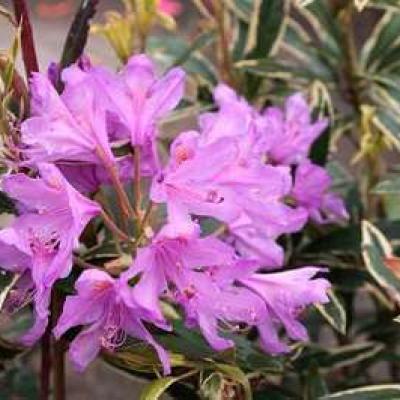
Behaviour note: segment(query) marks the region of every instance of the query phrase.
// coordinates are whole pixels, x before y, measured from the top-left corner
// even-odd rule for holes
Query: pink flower
[[[325,169],[309,162],[304,162],[297,167],[295,178],[295,183],[292,191],[292,195],[299,207],[305,209],[312,220],[319,224],[330,223],[341,219],[344,220],[348,219],[348,214],[342,199],[330,191],[332,180]]]
[[[172,227],[166,226],[153,243],[139,252],[132,268],[132,273],[140,274],[140,279],[135,288],[135,300],[144,308],[154,310],[154,315],[161,316],[158,301],[160,295],[169,298],[181,306],[185,313],[185,323],[190,328],[198,327],[211,346],[219,351],[232,347],[234,343],[221,335],[221,328],[233,330],[239,325],[255,326],[260,330],[263,346],[266,351],[274,353],[288,351],[288,346],[277,337],[280,326],[284,326],[290,338],[298,340],[307,340],[306,330],[298,320],[300,309],[311,304],[330,301],[326,294],[329,284],[324,278],[312,279],[321,269],[311,267],[280,273],[261,274],[256,272],[259,267],[259,263],[235,256],[233,249],[213,237],[200,238],[197,229],[192,231],[183,229],[180,234]],[[163,232],[172,233],[170,237]]]
[[[31,117],[24,121],[21,126],[23,144],[27,147],[24,152],[30,163],[63,161],[61,160],[88,162],[99,164],[114,164],[114,159],[109,142],[107,128],[106,111],[101,103],[97,89],[87,80],[83,81],[80,86],[72,86],[67,84],[62,95],[58,94],[49,79],[44,74],[34,73],[31,79]],[[74,66],[64,70],[63,75],[69,73]]]
[[[232,265],[239,262],[236,257],[233,248],[213,237],[200,238],[198,226],[191,224],[183,226],[180,234],[176,231],[176,227],[167,225],[159,234],[152,244],[140,250],[132,268],[132,272],[141,273],[141,279],[135,287],[135,300],[145,308],[154,310],[157,316],[162,314],[159,310],[158,299],[160,295],[167,296],[182,306],[186,314],[186,322],[189,327],[199,326],[202,332],[211,345],[219,351],[233,346],[233,342],[220,337],[217,324],[219,320],[229,320],[239,318],[249,320],[251,312],[247,310],[249,302],[254,301],[262,308],[262,302],[248,290],[234,287],[227,288],[223,291],[212,279],[212,268],[217,265],[228,269]]]
[[[283,164],[287,165],[300,163],[306,159],[313,143],[318,137],[327,127],[327,119],[322,119],[312,124],[311,110],[302,94],[298,93],[287,98],[284,109],[277,107],[269,107],[264,111],[265,121],[267,126],[264,147],[268,160],[275,164]]]
[[[135,301],[133,295],[134,290],[127,284],[127,278],[124,274],[118,279],[113,279],[106,272],[92,269],[84,271],[75,284],[76,295],[67,297],[62,313],[54,330],[54,335],[58,338],[72,327],[83,326],[82,330],[71,343],[69,353],[71,360],[76,368],[80,371],[86,368],[89,363],[93,361],[102,348],[109,351],[114,351],[123,345],[128,335],[149,343],[156,351],[163,365],[165,374],[170,373],[170,365],[168,355],[162,347],[156,342],[148,331],[143,322],[150,322],[164,329],[169,328],[163,320],[159,320],[147,310],[139,306]]]
[[[263,347],[267,352],[274,353],[289,352],[288,346],[279,339],[278,332],[279,327],[283,325],[290,339],[305,341],[309,339],[305,328],[298,320],[300,312],[304,307],[312,304],[329,302],[329,298],[326,293],[330,286],[329,282],[323,278],[311,279],[318,273],[323,270],[313,267],[305,267],[290,271],[276,273],[260,274],[256,273],[248,276],[239,278],[240,283],[260,296],[265,302],[267,312],[265,317],[257,322],[257,326],[259,330]]]
[[[252,252],[251,248],[259,248],[260,243],[255,243],[260,237],[275,240],[279,235],[297,231],[303,227],[307,218],[307,213],[302,209],[295,209],[285,204],[284,199],[292,191],[292,180],[289,167],[277,167],[263,164],[261,160],[248,162],[241,149],[241,140],[227,136],[212,140],[210,144],[203,145],[201,134],[194,132],[184,132],[171,145],[171,157],[167,166],[153,181],[151,196],[152,200],[158,203],[167,203],[169,211],[173,210],[175,214],[170,216],[171,221],[179,214],[183,215],[187,214],[213,217],[229,225],[230,230],[233,235],[238,231],[240,244],[248,241],[246,255],[259,256],[259,251]],[[272,255],[274,266],[281,258],[274,248],[274,255]],[[264,254],[260,261],[271,260],[271,254]],[[253,238],[254,244],[248,243]]]
[[[135,55],[130,58],[128,62],[117,75],[103,67],[90,67],[84,71],[76,66],[63,73],[63,77],[70,86],[80,88],[81,82],[86,79],[90,80],[97,91],[102,93],[102,102],[112,117],[113,139],[130,139],[132,145],[151,145],[157,132],[156,125],[158,121],[177,106],[183,95],[185,74],[181,68],[173,68],[159,79],[156,74],[156,67],[150,58],[145,55]]]
[[[43,333],[47,323],[48,309],[51,289],[57,279],[64,278],[69,275],[72,265],[72,251],[77,245],[79,236],[89,221],[100,212],[98,204],[84,197],[69,185],[56,167],[48,164],[39,164],[40,178],[31,178],[23,174],[10,175],[3,180],[3,188],[7,194],[18,202],[20,210],[20,214],[9,227],[0,231],[0,259],[2,268],[6,270],[21,274],[20,283],[9,304],[10,308],[17,308],[33,299],[35,303],[36,323],[32,329],[22,340],[28,344],[35,342]]]
[[[264,139],[267,128],[265,118],[243,98],[238,96],[233,89],[223,84],[219,84],[214,91],[214,100],[218,108],[218,112],[212,112],[203,114],[199,116],[199,122],[201,133],[200,142],[203,146],[217,141],[222,138],[229,138],[237,141],[240,148],[240,156],[243,162],[260,164],[263,155],[260,148],[260,145]]]

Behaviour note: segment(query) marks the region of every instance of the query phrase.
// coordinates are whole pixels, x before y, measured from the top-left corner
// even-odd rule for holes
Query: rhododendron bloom
[[[31,80],[31,117],[25,120],[21,125],[22,141],[25,146],[24,153],[28,159],[29,163],[48,162],[53,162],[65,160],[73,161],[90,162],[98,164],[103,163],[110,165],[114,163],[114,158],[109,143],[107,129],[106,111],[99,100],[98,93],[93,85],[88,80],[79,86],[66,85],[62,95],[58,94],[47,76],[39,73],[33,73]],[[68,73],[68,69],[62,73]]]
[[[23,338],[24,343],[33,344],[43,333],[48,325],[50,296],[58,279],[70,276],[76,292],[67,297],[53,332],[57,339],[73,328],[77,333],[69,347],[70,358],[77,369],[82,370],[102,352],[122,350],[128,336],[145,342],[156,350],[166,375],[171,369],[168,355],[151,334],[152,327],[170,331],[173,327],[163,317],[167,304],[179,313],[187,328],[199,330],[213,349],[222,351],[234,346],[233,334],[245,329],[258,330],[262,347],[267,353],[289,352],[288,340],[307,340],[307,330],[300,321],[300,313],[307,306],[328,301],[329,281],[318,276],[325,271],[313,266],[282,272],[269,272],[285,264],[284,248],[279,243],[279,236],[301,231],[309,219],[322,224],[347,216],[342,200],[331,192],[332,181],[326,170],[311,163],[309,155],[312,144],[326,127],[326,120],[312,121],[310,108],[300,93],[289,97],[283,109],[272,106],[261,112],[223,83],[213,91],[217,110],[199,115],[198,129],[179,133],[170,144],[168,161],[158,155],[158,124],[182,99],[184,88],[184,71],[175,67],[160,77],[151,59],[142,54],[133,56],[117,73],[93,65],[84,57],[63,71],[55,64],[49,70],[48,77],[37,73],[32,76],[31,116],[22,122],[19,148],[22,153],[22,164],[36,179],[20,172],[3,179],[3,189],[17,204],[18,214],[9,227],[0,231],[0,266],[18,275],[4,303],[5,310],[11,313],[29,303],[34,302],[35,323]],[[110,193],[114,195],[109,213],[102,212],[99,205],[82,194],[95,196],[103,185],[113,186],[115,191],[106,190],[98,200],[106,202]],[[100,213],[104,224],[96,224],[82,236],[82,246],[78,247],[80,235],[89,221]],[[176,1],[160,1],[157,6],[172,14],[177,13]],[[97,250],[116,246],[107,258]],[[114,205],[120,208],[122,218],[114,221]],[[74,259],[75,271],[70,275]]]
[[[173,68],[160,78],[157,77],[154,63],[146,55],[136,55],[131,57],[126,65],[116,74],[102,67],[90,67],[84,70],[75,66],[63,74],[68,84],[73,87],[79,87],[82,81],[88,79],[102,94],[101,102],[110,114],[114,132],[114,139],[129,138],[133,145],[151,145],[155,138],[156,132],[156,123],[169,112],[175,108],[183,96],[185,74],[181,68]]]
[[[127,335],[147,342],[155,349],[163,365],[165,374],[170,373],[170,365],[168,355],[165,351],[153,338],[142,321],[151,322],[164,329],[168,328],[165,322],[153,316],[151,312],[141,307],[136,303],[132,294],[134,289],[127,284],[127,278],[124,274],[118,279],[114,279],[103,271],[92,269],[83,272],[75,284],[76,295],[67,297],[61,317],[53,331],[57,339],[72,327],[83,326],[82,330],[71,343],[69,351],[71,361],[78,370],[83,370],[97,355],[102,348],[110,351],[114,351],[124,344]]]
[[[267,138],[265,149],[268,160],[275,164],[297,164],[305,160],[308,156],[312,144],[321,134],[327,128],[327,119],[322,119],[312,123],[311,110],[302,94],[298,93],[287,98],[284,108],[274,107],[268,107],[264,112],[267,126],[266,130]]]
[[[329,302],[329,298],[327,292],[330,286],[329,282],[325,279],[321,278],[312,278],[317,274],[323,270],[313,267],[306,267],[295,270],[276,273],[260,274],[258,273],[252,274],[247,277],[242,276],[238,278],[240,283],[257,294],[265,301],[267,312],[266,317],[257,323],[261,339],[261,343],[266,351],[272,353],[278,353],[290,351],[288,346],[279,339],[278,332],[279,327],[283,325],[287,334],[291,339],[304,341],[308,340],[307,330],[298,320],[299,312],[305,307],[312,304]]]
[[[235,253],[233,248],[216,238],[211,236],[201,238],[198,225],[191,223],[178,226],[167,225],[162,229],[149,246],[139,249],[131,273],[142,273],[141,281],[135,286],[135,295],[138,301],[146,308],[157,309],[154,299],[161,293],[166,293],[170,282],[175,287],[180,287],[185,278],[185,274],[192,269],[216,265],[230,265],[235,259]]]
[[[3,179],[2,186],[7,194],[18,202],[20,213],[15,219],[11,226],[0,231],[0,239],[1,265],[4,269],[21,274],[21,279],[24,279],[23,290],[17,291],[14,297],[16,304],[25,304],[24,296],[30,296],[34,299],[37,322],[31,333],[24,342],[33,342],[39,338],[43,332],[46,325],[51,288],[57,279],[68,276],[72,266],[72,251],[77,245],[80,234],[90,220],[100,212],[98,204],[84,197],[73,188],[68,183],[56,167],[48,164],[39,164],[40,178],[31,178],[23,174],[11,175]]]
[[[295,178],[295,183],[293,188],[292,195],[300,208],[304,208],[307,212],[312,220],[319,224],[328,223],[333,222],[340,219],[344,220],[349,217],[342,199],[330,191],[332,183],[332,179],[325,169],[310,162],[304,162],[297,167]]]

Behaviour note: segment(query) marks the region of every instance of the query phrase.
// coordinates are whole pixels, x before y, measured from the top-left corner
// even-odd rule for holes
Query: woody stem
[[[65,379],[65,353],[63,337],[59,339],[53,341],[53,357],[54,371],[53,375],[54,397],[55,400],[65,400],[66,396]],[[57,323],[57,321],[62,312],[63,305],[64,301],[64,297],[61,293],[56,290],[53,291],[52,306],[52,326],[54,327]]]
[[[41,358],[40,381],[40,400],[49,400],[50,386],[51,361],[51,346],[50,348],[51,340],[51,328],[50,323],[44,335],[41,340]]]

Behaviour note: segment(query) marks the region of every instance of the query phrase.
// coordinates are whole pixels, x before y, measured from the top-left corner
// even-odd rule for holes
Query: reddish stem
[[[51,361],[51,328],[50,323],[47,329],[41,340],[41,364],[40,387],[40,400],[49,400],[50,386]]]
[[[21,41],[22,55],[25,67],[27,78],[29,79],[32,72],[36,72],[40,70],[39,69],[34,43],[33,34],[28,11],[25,0],[13,0],[14,8],[15,15],[17,23],[21,26]]]
[[[54,400],[65,400],[66,396],[66,392],[65,371],[65,352],[63,338],[61,338],[58,340],[54,339],[53,344],[53,376],[54,396]],[[51,325],[54,327],[56,324],[58,319],[62,312],[64,300],[64,296],[54,288],[52,299],[52,321]]]

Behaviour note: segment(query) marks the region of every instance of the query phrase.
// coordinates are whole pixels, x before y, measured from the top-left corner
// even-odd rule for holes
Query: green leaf
[[[390,179],[388,179],[379,183],[373,188],[372,192],[376,194],[399,194],[400,192],[400,177],[394,177]]]
[[[189,359],[194,361],[203,360],[207,358],[215,358],[222,355],[215,352],[208,344],[200,333],[194,330],[187,329],[180,320],[172,321],[174,334],[165,335],[165,334],[156,335],[158,341],[169,350],[177,353],[179,352],[184,354]]]
[[[16,208],[13,201],[12,200],[5,192],[1,192],[0,190],[0,213],[3,213],[16,214]]]
[[[27,363],[18,362],[11,368],[7,368],[6,373],[0,377],[0,400],[13,400],[17,399],[32,400],[37,400],[39,397],[38,382],[38,378],[36,374],[32,369],[28,367]]]
[[[203,33],[196,37],[189,48],[188,46],[183,53],[179,55],[179,56],[174,62],[173,66],[178,66],[183,64],[188,61],[193,53],[213,43],[216,38],[216,34],[215,30],[211,30]]]
[[[397,277],[385,264],[384,259],[392,257],[392,249],[389,242],[379,229],[369,222],[367,221],[363,221],[362,226],[362,253],[365,265],[368,271],[378,284],[385,289],[390,296],[397,301],[400,302],[400,281]]]
[[[400,385],[372,385],[343,391],[335,393],[325,396],[321,397],[320,400],[396,400],[400,399]]]
[[[331,135],[331,129],[328,127],[317,139],[314,143],[311,149],[310,154],[310,158],[315,164],[323,166],[326,164],[328,158],[330,141]]]
[[[380,130],[396,148],[398,150],[400,150],[400,115],[393,112],[389,107],[389,103],[384,106],[382,105],[377,111],[375,116],[372,121],[375,127]]]
[[[82,54],[86,45],[87,40],[90,27],[90,22],[97,10],[98,0],[83,0],[75,16],[68,33],[64,46],[60,63],[60,68],[64,68],[75,62]]]
[[[285,31],[288,19],[289,4],[289,0],[254,0],[254,4],[250,22],[246,47],[247,58],[262,58],[275,53],[279,45],[280,40],[283,36]]]
[[[251,0],[223,0],[229,9],[233,12],[236,17],[243,21],[248,22],[249,22],[251,15],[252,9],[252,5],[253,1]]]
[[[328,348],[313,346],[306,348],[295,362],[297,370],[308,369],[315,365],[319,367],[330,371],[357,364],[363,361],[376,356],[384,347],[382,344],[373,342],[366,342],[332,348]]]
[[[239,367],[232,365],[217,363],[212,363],[213,367],[218,371],[222,372],[226,376],[234,381],[239,383],[243,386],[245,398],[247,400],[252,400],[252,393],[250,383],[246,375]]]
[[[223,392],[224,386],[224,379],[222,374],[218,373],[213,373],[205,379],[202,383],[200,389],[200,393],[202,398],[209,400],[221,400]]]
[[[314,364],[309,370],[305,377],[304,394],[304,400],[316,400],[321,396],[325,395],[329,393],[327,385],[320,373],[318,367]]]
[[[346,332],[346,313],[343,305],[340,300],[334,292],[330,290],[329,294],[330,302],[326,304],[319,304],[315,306],[318,310],[331,326],[344,335]]]
[[[390,12],[386,12],[374,29],[374,30],[365,44],[361,53],[361,61],[365,70],[372,71],[376,70],[382,57],[386,55],[395,43],[398,38],[398,33],[400,29],[400,15]]]
[[[140,396],[140,400],[155,400],[159,399],[162,394],[172,385],[180,379],[179,377],[163,377],[165,378],[160,378],[153,381],[145,387]]]
[[[334,15],[330,8],[329,1],[322,0],[312,2],[305,7],[297,7],[297,11],[304,17],[313,29],[315,36],[319,39],[320,45],[329,56],[332,63],[338,63],[343,56],[343,50],[341,46],[342,40],[342,34]]]
[[[282,46],[294,59],[298,61],[298,66],[301,68],[305,68],[313,75],[314,79],[318,79],[324,82],[327,81],[336,81],[337,68],[333,69],[331,67],[321,55],[321,53],[316,48],[307,32],[297,23],[291,20],[286,29],[284,43]]]
[[[185,60],[181,65],[190,75],[201,82],[214,87],[217,83],[217,73],[214,65],[198,51],[190,51],[190,46],[186,41],[178,37],[170,35],[164,35],[160,37],[153,36],[148,38],[148,51],[167,69],[176,64],[176,62],[185,58]],[[190,57],[186,56],[190,53]]]
[[[228,337],[235,342],[236,359],[238,364],[242,369],[254,372],[259,371],[275,374],[279,374],[283,372],[284,367],[282,359],[276,356],[270,356],[261,351],[255,344],[243,336],[232,335]]]

